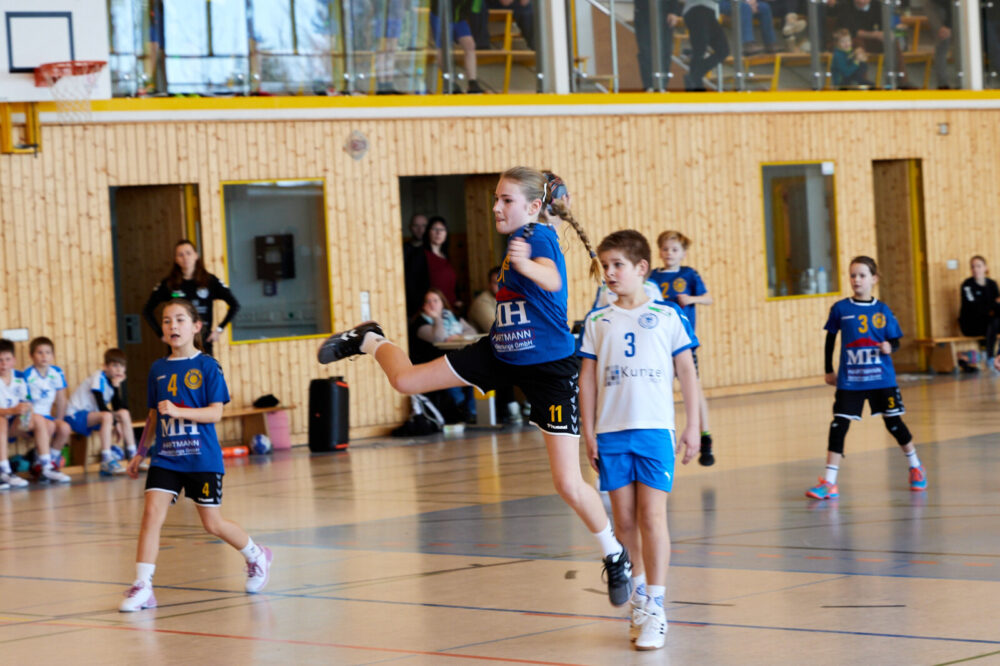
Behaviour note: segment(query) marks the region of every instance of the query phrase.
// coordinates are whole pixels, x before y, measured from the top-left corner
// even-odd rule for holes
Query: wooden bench
[[[224,409],[222,419],[240,418],[242,428],[241,437],[241,443],[245,446],[250,446],[255,435],[260,434],[271,436],[267,415],[275,412],[294,409],[295,405],[279,405],[274,407],[262,408],[247,407],[243,408]],[[96,432],[89,436],[84,436],[73,433],[70,438],[70,459],[67,464],[85,466],[89,462],[100,459],[99,437]],[[133,428],[140,429],[145,427],[145,420],[133,421]]]
[[[958,353],[969,348],[978,350],[979,343],[984,338],[960,336],[943,336],[939,337],[920,338],[913,340],[918,347],[926,347],[931,349],[930,367],[937,373],[950,373],[959,371]]]

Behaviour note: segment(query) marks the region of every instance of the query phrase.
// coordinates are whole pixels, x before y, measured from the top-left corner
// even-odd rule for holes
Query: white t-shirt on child
[[[687,319],[674,304],[651,300],[636,308],[627,311],[613,304],[591,311],[585,320],[579,356],[595,360],[597,392],[596,434],[633,429],[674,429],[673,377],[673,357],[684,350],[699,346]]]

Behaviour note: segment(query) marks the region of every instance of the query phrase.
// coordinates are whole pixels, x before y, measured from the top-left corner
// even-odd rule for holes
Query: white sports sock
[[[839,466],[833,465],[828,464],[825,469],[825,473],[824,477],[827,482],[831,484],[836,484]]]
[[[360,349],[365,354],[373,355],[378,347],[383,343],[389,341],[383,336],[370,331],[364,335]]]
[[[109,448],[108,450],[102,450],[101,454],[102,462],[110,462],[113,458],[112,452]]]
[[[51,461],[51,454],[42,454],[44,455],[39,455],[38,460],[39,464],[44,468],[44,467],[48,466]]]
[[[593,534],[599,541],[605,557],[620,554],[624,549],[623,545],[617,539],[614,534],[610,521],[602,531]]]
[[[633,588],[637,596],[648,596],[648,592],[646,586],[646,578],[645,574],[640,574],[640,575],[632,577]]]
[[[916,449],[915,449],[910,453],[905,453],[908,459],[909,467],[914,468],[919,467],[921,463],[917,454]]]
[[[156,565],[151,563],[136,562],[136,580],[151,584],[153,576],[155,571]]]
[[[8,460],[6,458],[0,461],[0,472],[7,474],[11,474],[11,468]]]
[[[647,595],[651,601],[655,603],[662,610],[664,606],[665,586],[661,586],[649,585],[647,588]]]
[[[137,451],[136,447],[131,447],[126,449],[126,455],[129,460],[135,456]]]
[[[249,538],[246,546],[242,549],[240,551],[247,561],[248,562],[253,562],[260,557],[263,551],[254,542],[252,538]]]

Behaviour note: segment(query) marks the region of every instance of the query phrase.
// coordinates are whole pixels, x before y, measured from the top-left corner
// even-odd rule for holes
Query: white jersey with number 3
[[[632,429],[674,429],[673,378],[673,356],[699,345],[686,317],[672,304],[653,300],[629,311],[613,304],[591,311],[585,321],[579,356],[595,360],[597,393],[595,432],[599,434]]]

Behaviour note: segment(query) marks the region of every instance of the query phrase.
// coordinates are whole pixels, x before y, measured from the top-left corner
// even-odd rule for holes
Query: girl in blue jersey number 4
[[[272,556],[270,549],[258,546],[240,526],[223,518],[221,514],[223,459],[214,424],[221,419],[223,405],[229,401],[228,388],[217,360],[200,352],[201,319],[191,302],[175,298],[167,303],[162,313],[162,328],[172,350],[170,356],[153,362],[148,381],[148,415],[137,453],[130,461],[126,472],[133,478],[137,478],[139,466],[146,454],[147,439],[151,428],[155,429],[155,444],[150,450],[152,460],[145,485],[145,504],[137,550],[136,579],[119,608],[124,613],[157,606],[151,583],[159,547],[160,532],[170,505],[176,501],[181,491],[195,503],[205,530],[240,551],[246,561],[247,576],[245,591],[257,593],[267,584]]]
[[[576,345],[567,325],[567,280],[565,262],[554,227],[538,220],[541,210],[549,208],[574,228],[592,256],[591,275],[600,282],[601,269],[584,231],[564,203],[559,179],[525,167],[515,167],[503,173],[496,188],[494,210],[496,231],[511,236],[498,281],[496,320],[488,336],[476,343],[419,366],[411,363],[404,351],[384,338],[382,328],[373,321],[331,336],[319,347],[318,358],[322,364],[363,353],[372,355],[396,390],[408,395],[471,384],[484,392],[505,384],[521,387],[531,406],[530,421],[541,429],[547,450],[553,482],[558,493],[586,524],[602,546],[610,600],[615,607],[628,603],[632,590],[629,555],[615,536],[597,490],[583,480],[579,459],[578,384],[579,363],[574,353]]]
[[[909,430],[900,417],[905,413],[890,354],[898,348],[902,332],[896,319],[889,307],[872,296],[872,290],[878,279],[877,264],[869,256],[858,256],[852,260],[849,268],[852,297],[834,303],[825,327],[827,334],[825,350],[826,382],[837,387],[833,409],[834,418],[830,426],[826,469],[818,484],[805,492],[807,497],[823,500],[838,498],[837,474],[844,449],[845,436],[852,420],[860,420],[865,401],[869,403],[872,415],[882,415],[886,427],[902,448],[909,464],[909,486],[912,491],[924,491],[927,486],[927,475],[918,457]],[[832,359],[837,332],[842,333],[839,372],[834,372]]]

